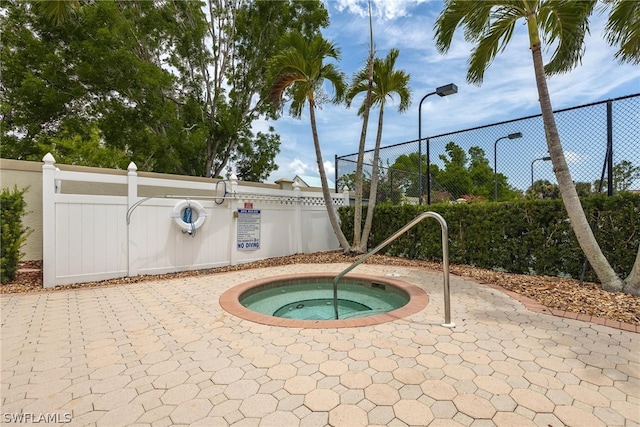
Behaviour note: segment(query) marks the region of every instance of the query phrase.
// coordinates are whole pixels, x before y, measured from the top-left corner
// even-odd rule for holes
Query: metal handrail
[[[333,283],[333,300],[335,319],[339,319],[338,311],[337,284],[346,274],[393,241],[427,217],[435,218],[440,224],[441,228],[443,255],[443,272],[445,323],[440,325],[451,328],[455,327],[455,323],[451,323],[450,302],[448,244],[448,229],[447,224],[443,217],[437,213],[433,212],[425,212],[417,216],[394,234],[352,264],[334,278]]]

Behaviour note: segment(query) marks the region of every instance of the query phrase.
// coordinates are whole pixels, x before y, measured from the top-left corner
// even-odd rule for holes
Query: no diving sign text
[[[260,210],[254,209],[238,209],[237,226],[237,250],[255,250],[260,249]]]

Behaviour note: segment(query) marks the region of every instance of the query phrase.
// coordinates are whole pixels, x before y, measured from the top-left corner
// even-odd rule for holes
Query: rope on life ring
[[[173,208],[171,216],[177,225],[182,229],[183,233],[187,233],[194,237],[196,230],[202,226],[206,220],[207,213],[199,202],[188,200],[184,200],[177,203]],[[195,221],[193,220],[194,216],[194,210],[195,212]]]

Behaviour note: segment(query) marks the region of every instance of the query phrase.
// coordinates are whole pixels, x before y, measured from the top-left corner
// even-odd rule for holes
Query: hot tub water
[[[271,316],[302,320],[327,320],[334,319],[333,294],[333,283],[302,283],[261,289],[243,294],[240,299],[240,303],[248,309]],[[404,306],[409,300],[409,296],[398,290],[379,283],[371,283],[370,285],[358,284],[338,284],[338,308],[339,318],[343,319],[361,317],[388,312]]]

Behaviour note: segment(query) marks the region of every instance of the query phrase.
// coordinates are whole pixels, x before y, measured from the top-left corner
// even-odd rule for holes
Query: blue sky
[[[435,48],[433,25],[442,8],[442,1],[408,0],[372,0],[375,51],[377,57],[384,58],[392,47],[401,51],[395,66],[411,75],[412,104],[406,113],[396,113],[397,101],[388,102],[386,107],[382,146],[418,139],[418,104],[423,96],[448,83],[456,83],[459,93],[446,97],[430,96],[422,104],[422,137],[436,135],[540,113],[525,22],[519,25],[507,50],[499,55],[487,70],[481,87],[466,83],[467,61],[472,47],[463,40],[462,31],[458,31],[448,55],[441,55]],[[581,65],[567,74],[552,77],[548,81],[553,109],[562,109],[640,92],[640,73],[637,66],[621,64],[614,59],[615,50],[602,37],[607,14],[596,12],[590,22],[591,33],[586,42],[586,49]],[[367,2],[362,0],[324,0],[331,19],[331,25],[323,31],[324,36],[341,49],[341,60],[336,64],[349,78],[364,65],[368,54],[369,32]],[[263,130],[272,125],[281,137],[281,152],[275,160],[279,168],[271,174],[267,182],[299,175],[318,176],[318,170],[307,109],[299,120],[286,115],[275,122],[257,122],[253,130]],[[334,157],[357,152],[361,125],[357,110],[363,99],[357,99],[350,110],[343,105],[323,104],[316,115],[324,163],[329,179],[334,180]],[[372,113],[366,148],[373,148],[378,110]],[[542,56],[547,60],[551,52],[545,51]]]

